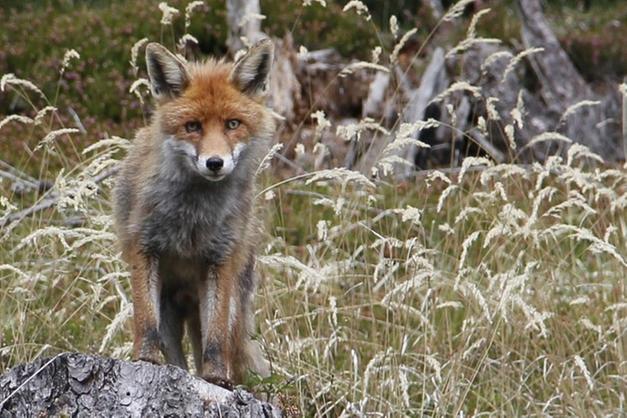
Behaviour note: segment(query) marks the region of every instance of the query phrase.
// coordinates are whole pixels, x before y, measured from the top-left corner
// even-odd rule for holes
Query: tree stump
[[[252,394],[240,389],[232,391],[208,383],[175,366],[167,365],[160,366],[141,361],[131,362],[77,353],[63,353],[54,357],[16,366],[0,376],[0,417],[28,417],[51,416],[94,417],[100,416],[115,417],[155,417],[159,416],[182,417],[280,417],[281,413],[275,406],[255,399]]]

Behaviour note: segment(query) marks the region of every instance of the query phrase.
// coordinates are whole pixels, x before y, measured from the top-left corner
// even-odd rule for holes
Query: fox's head
[[[152,43],[146,46],[146,60],[152,93],[157,102],[156,119],[161,135],[166,156],[177,170],[189,170],[211,181],[220,181],[234,171],[241,160],[247,155],[251,142],[256,138],[269,138],[275,128],[271,113],[263,104],[268,87],[269,76],[273,55],[273,45],[270,40],[265,39],[256,43],[235,63],[218,62],[211,59],[204,62],[188,63],[157,43]]]

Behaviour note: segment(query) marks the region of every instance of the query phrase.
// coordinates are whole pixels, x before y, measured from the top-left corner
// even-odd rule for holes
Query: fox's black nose
[[[206,161],[206,165],[208,169],[212,171],[217,172],[223,167],[224,163],[223,159],[219,157],[211,157]]]

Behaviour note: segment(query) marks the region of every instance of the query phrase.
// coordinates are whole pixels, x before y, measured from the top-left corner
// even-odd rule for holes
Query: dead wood
[[[282,414],[274,405],[256,399],[249,393],[240,389],[232,391],[210,384],[172,365],[160,366],[145,362],[131,362],[77,353],[64,353],[49,359],[39,359],[32,363],[17,366],[0,375],[0,417],[61,416],[92,417],[96,416],[123,417],[169,416],[174,417],[278,417]]]

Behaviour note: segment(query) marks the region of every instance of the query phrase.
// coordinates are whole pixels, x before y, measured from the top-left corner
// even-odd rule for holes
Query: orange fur
[[[123,163],[115,193],[115,220],[124,258],[130,266],[134,308],[134,358],[159,363],[159,347],[170,363],[187,367],[180,340],[183,324],[187,325],[193,348],[197,372],[207,379],[222,384],[229,382],[241,383],[247,368],[254,365],[262,368],[264,361],[249,339],[252,321],[251,300],[255,285],[254,254],[257,241],[258,222],[252,214],[254,167],[261,140],[268,141],[275,130],[272,114],[263,104],[263,77],[251,77],[251,67],[267,73],[273,51],[267,42],[253,48],[241,79],[237,76],[238,65],[210,59],[201,63],[183,63],[162,47],[152,44],[146,48],[153,92],[158,104],[150,126],[138,131],[134,145]],[[229,157],[230,171],[222,176],[209,177],[203,158],[214,155]],[[240,121],[237,127],[229,128],[228,120]],[[199,123],[200,128],[189,130],[189,122]],[[246,148],[247,154],[242,158],[238,146]],[[266,370],[255,370],[266,375]]]

